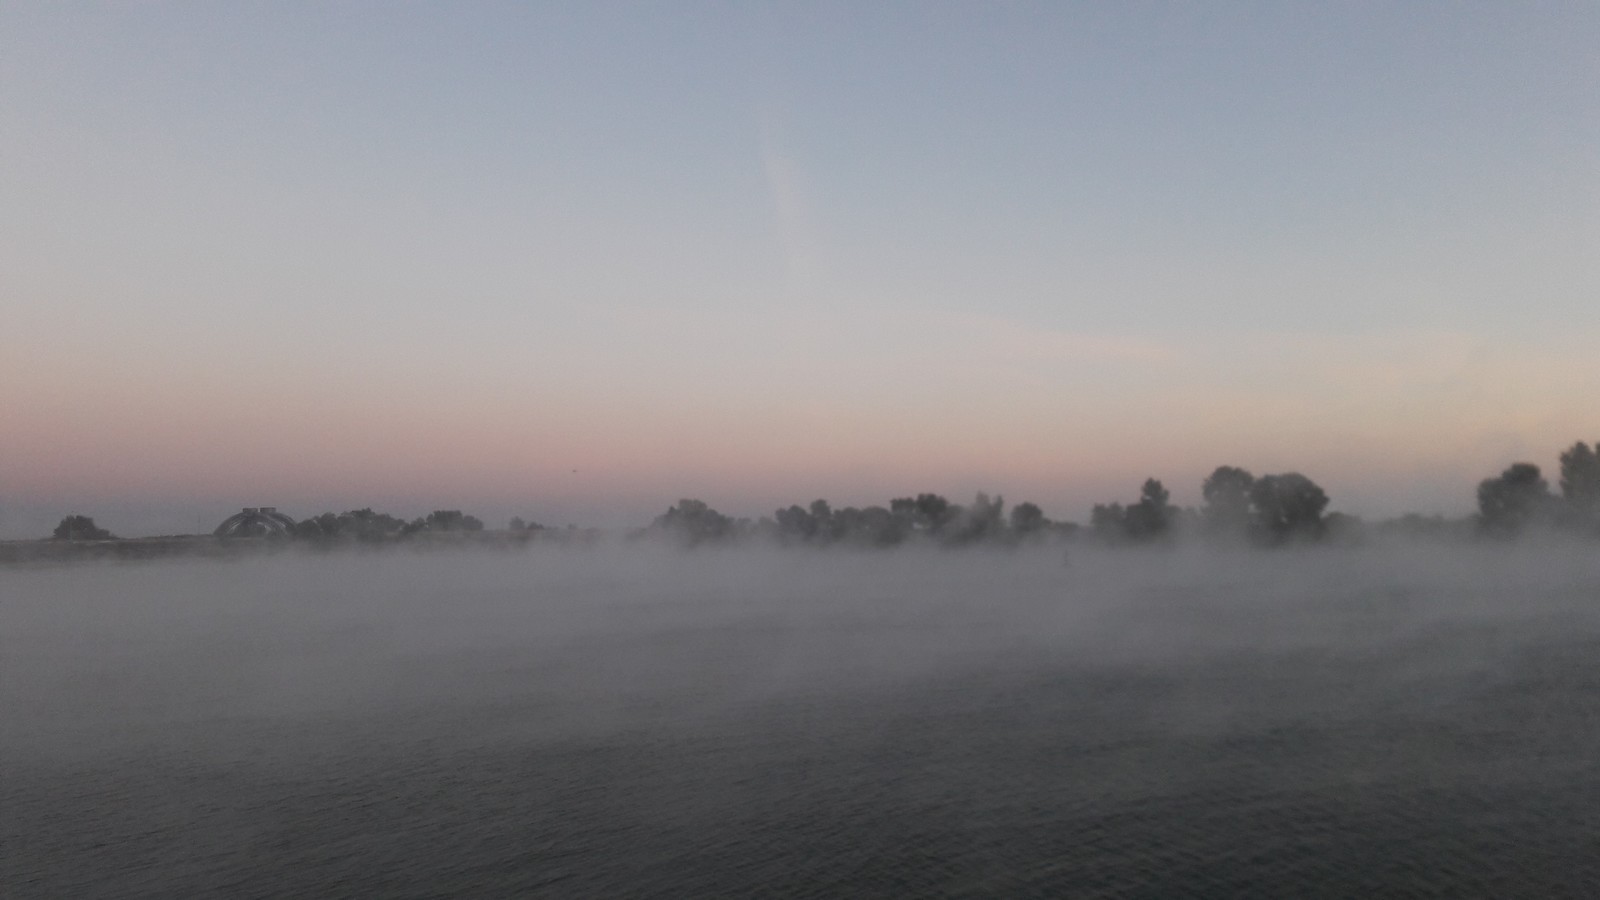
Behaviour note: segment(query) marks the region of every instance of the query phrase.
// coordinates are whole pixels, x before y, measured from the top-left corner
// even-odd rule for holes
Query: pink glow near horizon
[[[18,496],[103,498],[400,497],[549,499],[569,506],[656,494],[664,505],[682,495],[758,498],[863,495],[880,503],[892,493],[988,489],[1013,497],[1122,499],[1147,475],[1165,478],[1180,501],[1195,503],[1199,478],[1215,464],[1237,464],[1263,471],[1302,469],[1327,484],[1362,484],[1361,504],[1385,511],[1407,505],[1461,509],[1475,480],[1515,456],[1545,463],[1580,433],[1600,380],[1582,353],[1526,352],[1444,334],[1355,340],[1275,336],[1276,354],[1247,356],[1248,372],[1226,362],[1232,347],[1194,353],[1173,345],[1027,331],[963,319],[923,324],[927,349],[893,361],[834,356],[823,372],[808,372],[806,356],[775,356],[763,367],[725,358],[672,369],[667,355],[644,361],[665,371],[660,379],[584,370],[581,359],[560,359],[541,372],[494,364],[383,377],[289,367],[286,371],[230,370],[217,359],[171,367],[50,369],[48,353],[27,351],[7,364],[6,492]],[[1385,503],[1386,484],[1401,485],[1421,471],[1433,479],[1420,493]],[[1455,496],[1429,496],[1450,478]],[[710,373],[718,364],[731,366],[726,379]]]

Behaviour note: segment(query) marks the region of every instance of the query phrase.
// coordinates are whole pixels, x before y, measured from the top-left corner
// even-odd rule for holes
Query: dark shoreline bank
[[[535,532],[496,531],[431,535],[414,535],[396,539],[315,541],[275,538],[225,538],[212,535],[185,535],[97,540],[61,540],[47,539],[0,541],[0,565],[55,564],[94,561],[148,560],[178,558],[225,559],[284,553],[306,553],[401,549],[517,549],[534,542],[550,542],[552,538],[535,536]]]

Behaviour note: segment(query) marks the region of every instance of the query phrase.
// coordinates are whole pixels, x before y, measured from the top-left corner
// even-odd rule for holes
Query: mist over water
[[[521,553],[360,553],[0,570],[0,881],[6,896],[753,896],[1591,895],[1600,889],[1600,752],[1600,559],[1589,545],[1509,545],[1154,551],[1073,548],[1069,566],[1057,550],[880,552],[550,546]]]

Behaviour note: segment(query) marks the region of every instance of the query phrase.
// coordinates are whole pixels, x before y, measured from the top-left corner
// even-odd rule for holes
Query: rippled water
[[[1568,547],[1311,551],[1274,554],[1078,553],[1069,568],[1054,554],[671,553],[643,548],[498,555],[352,555],[221,563],[104,565],[0,572],[0,893],[7,897],[856,896],[1600,896],[1600,553]]]

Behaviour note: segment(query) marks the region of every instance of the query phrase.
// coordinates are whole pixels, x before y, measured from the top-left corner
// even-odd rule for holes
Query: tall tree
[[[1217,535],[1242,535],[1247,532],[1251,518],[1251,491],[1255,483],[1254,475],[1244,469],[1230,466],[1219,466],[1203,481],[1202,490],[1204,501],[1202,516],[1207,532]]]
[[[839,523],[834,522],[834,513],[829,503],[824,499],[817,499],[810,504],[809,514],[814,524],[813,534],[817,537],[830,540],[839,536]]]
[[[1150,477],[1142,484],[1140,501],[1126,508],[1124,516],[1124,526],[1129,538],[1138,541],[1150,541],[1166,536],[1169,532],[1178,510],[1169,503],[1170,493],[1159,480]]]
[[[1579,441],[1560,455],[1560,484],[1567,520],[1576,526],[1587,529],[1600,525],[1600,441],[1591,447]]]

